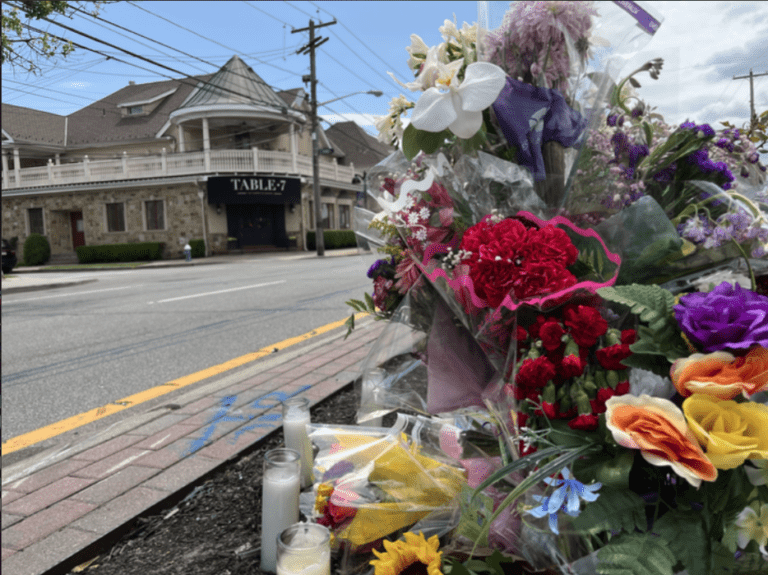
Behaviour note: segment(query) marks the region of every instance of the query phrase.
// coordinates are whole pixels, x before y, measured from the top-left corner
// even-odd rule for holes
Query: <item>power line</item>
[[[295,9],[299,11],[310,18],[311,19],[317,19],[319,22],[319,18],[316,17],[295,6],[286,0],[283,0],[285,4],[286,4]]]
[[[393,70],[393,74],[397,68],[393,66],[385,61],[372,49],[364,42],[350,29],[341,21],[339,21],[340,25],[346,30],[359,42],[370,52],[385,65]],[[338,19],[332,14],[320,6],[310,1],[310,3],[320,10],[324,11],[338,21]],[[359,56],[356,51],[350,49],[353,53]],[[361,58],[367,65],[371,66],[366,61]],[[338,39],[343,43],[344,43],[339,37]],[[388,78],[388,81],[391,81],[391,78]]]
[[[177,27],[193,34],[208,41],[216,44],[226,49],[244,56],[244,54],[238,51],[208,37],[200,34],[190,29],[180,25],[164,17],[150,11],[129,0],[128,3],[137,8],[143,11],[167,22],[168,22]],[[285,72],[292,73],[301,76],[299,74],[278,66],[263,61],[255,57],[256,60],[269,66]]]
[[[254,5],[250,2],[243,0],[243,3],[260,12],[281,23],[287,26],[291,26],[293,29],[293,26],[287,22],[284,21],[265,11],[261,9]]]

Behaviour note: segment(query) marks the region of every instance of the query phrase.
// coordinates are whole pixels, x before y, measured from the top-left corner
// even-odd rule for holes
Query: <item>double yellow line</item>
[[[2,455],[9,454],[111,415],[173,391],[223,373],[284,349],[341,327],[348,320],[344,319],[315,329],[306,333],[262,348],[257,351],[205,369],[123,398],[111,403],[48,425],[10,439],[2,444]],[[355,315],[355,321],[369,314],[360,313]]]

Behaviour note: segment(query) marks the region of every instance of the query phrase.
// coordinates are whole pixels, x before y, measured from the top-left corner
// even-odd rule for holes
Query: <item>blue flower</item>
[[[549,526],[552,532],[559,535],[557,514],[562,511],[573,517],[577,517],[580,512],[580,498],[588,502],[594,502],[599,496],[596,491],[601,488],[602,483],[596,483],[586,486],[577,480],[570,478],[570,472],[566,467],[561,472],[564,479],[560,480],[549,478],[543,479],[547,484],[558,488],[551,496],[547,497],[533,495],[534,499],[542,505],[526,512],[538,518],[549,515]]]

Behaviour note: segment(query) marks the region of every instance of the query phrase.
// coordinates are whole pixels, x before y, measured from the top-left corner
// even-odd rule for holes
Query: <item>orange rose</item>
[[[639,449],[644,459],[653,465],[660,466],[670,465],[674,471],[695,487],[699,487],[702,481],[714,481],[717,477],[717,470],[704,454],[694,434],[688,427],[682,411],[669,400],[645,395],[638,397],[630,395],[612,397],[606,401],[606,424],[618,444],[631,449]]]
[[[723,400],[729,400],[740,394],[747,396],[768,389],[768,349],[764,347],[755,347],[745,356],[738,358],[727,352],[720,351],[707,354],[697,354],[675,361],[671,369],[670,376],[677,390],[682,396],[687,397],[695,393],[700,393],[713,396]]]

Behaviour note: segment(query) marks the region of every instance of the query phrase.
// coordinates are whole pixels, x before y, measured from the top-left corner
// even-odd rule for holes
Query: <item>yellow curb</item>
[[[181,388],[220,374],[271,354],[328,332],[344,325],[347,319],[343,319],[323,326],[301,335],[265,347],[257,351],[205,369],[115,401],[111,403],[48,425],[10,439],[2,444],[2,455],[6,455],[38,443],[87,424]],[[368,315],[367,313],[357,313],[354,318],[357,320]]]

